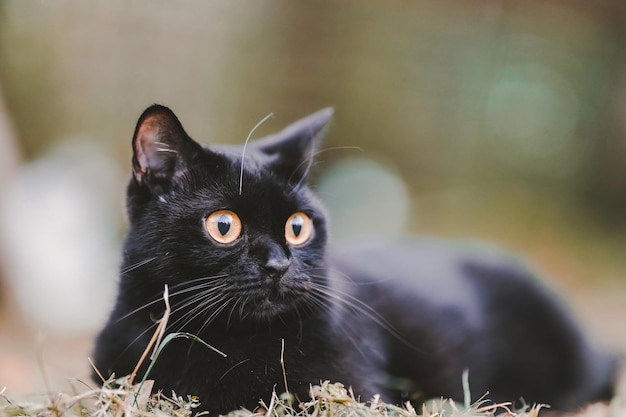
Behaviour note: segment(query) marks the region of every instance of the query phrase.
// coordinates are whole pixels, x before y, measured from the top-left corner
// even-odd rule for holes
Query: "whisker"
[[[312,288],[326,296],[331,298],[339,302],[355,311],[364,315],[385,330],[399,341],[409,347],[415,350],[419,351],[421,350],[409,342],[402,336],[398,330],[393,327],[390,323],[373,308],[356,297],[346,292],[338,290],[338,289],[315,282],[313,282],[313,286]]]
[[[219,274],[217,275],[207,276],[193,279],[189,279],[189,280],[172,285],[170,288],[177,288],[184,287],[184,286],[198,282],[205,281],[210,281],[228,277],[228,274]]]
[[[200,333],[209,326],[212,322],[228,305],[231,300],[232,302],[232,298],[227,298],[223,304],[219,307],[206,319],[204,324],[200,327],[199,333]]]
[[[239,186],[239,195],[243,194],[242,193],[243,179],[244,168],[245,154],[248,143],[254,131],[267,120],[271,117],[273,117],[273,113],[269,113],[269,114],[256,124],[249,133],[244,144],[242,152],[241,163],[240,173]]]
[[[302,342],[303,336],[303,320],[299,310],[297,306],[296,305],[295,312],[297,314],[298,320],[298,331],[297,335],[299,342]]]
[[[196,303],[199,303],[189,311],[184,314],[172,323],[172,328],[179,323],[185,322],[177,328],[180,331],[189,324],[197,317],[204,312],[223,301],[227,297],[223,294],[218,294],[211,296],[213,297],[206,298],[204,294],[198,294],[178,308],[179,311]]]
[[[242,303],[240,305],[239,309],[239,313],[241,320],[245,320],[246,316],[247,318],[249,314],[245,311],[245,307],[248,301],[248,299],[246,298],[244,298]]]
[[[156,322],[149,326],[143,331],[136,336],[123,350],[119,353],[118,358],[121,358],[132,346],[132,345],[136,343],[145,335],[152,329],[158,325],[158,323]]]
[[[348,326],[346,320],[340,320],[334,323],[334,325],[339,327],[340,331],[344,334],[353,346],[356,351],[365,359],[368,357],[362,348],[362,344],[359,339],[360,334],[359,333],[358,327]],[[327,298],[321,294],[316,293],[306,298],[307,303],[314,304],[323,311],[331,314],[333,311],[330,305],[326,301]]]
[[[212,288],[205,290],[199,294],[192,297],[190,302],[189,300],[182,302],[174,303],[170,315],[174,315],[178,312],[208,295],[228,285],[226,283]],[[120,357],[134,344],[136,343],[156,326],[158,325],[158,322],[154,322],[136,336],[120,354]],[[205,286],[213,284],[209,282],[207,283],[201,284],[172,293],[170,293],[170,299],[174,296],[182,294],[187,292],[194,291]],[[118,319],[116,323],[150,306],[162,301],[162,299],[159,299],[146,304]],[[186,315],[183,315],[183,317],[179,318],[173,322],[170,322],[168,327],[173,328],[176,324],[185,319]],[[209,277],[196,279],[191,282],[193,282],[202,280],[213,279],[219,276]],[[213,299],[218,298],[219,294],[214,296]]]
[[[118,318],[114,323],[119,322],[139,312],[140,311],[158,303],[162,301],[162,298],[156,298],[156,299],[143,305],[128,313]],[[201,284],[170,293],[170,298],[175,297],[182,294],[200,289],[204,287],[212,285],[214,283],[209,282]],[[210,280],[217,279],[227,276],[225,275],[220,275],[212,277],[200,278],[190,282],[194,282],[202,280]],[[171,288],[177,288],[190,283],[188,282],[173,285]],[[224,287],[227,284],[223,284],[213,288],[217,289],[216,290]]]
[[[177,154],[177,151],[167,148],[157,148],[159,147],[155,148],[156,151],[164,153],[170,153]]]
[[[314,155],[317,156],[323,153],[331,151],[340,150],[354,150],[359,151],[364,154],[364,150],[362,147],[358,146],[335,146],[333,147],[327,147],[323,149],[318,150]]]
[[[291,181],[291,177],[299,170],[302,165],[306,164],[306,168],[302,174],[301,177],[296,185],[292,187],[291,193],[292,193],[299,189],[307,177],[312,166],[314,162],[315,158],[314,159],[315,153],[311,152],[309,156],[306,160],[301,162],[294,170],[292,174],[289,179],[288,183],[292,182]]]
[[[177,302],[174,312],[175,313],[187,308],[200,301],[200,306],[221,295],[220,293],[215,294],[217,291],[222,289],[227,286],[227,284],[223,284],[216,287],[212,287],[201,291],[194,294],[190,297],[181,300]]]
[[[299,189],[309,173],[314,161],[317,159],[317,156],[323,153],[334,150],[357,150],[363,152],[363,148],[356,146],[338,146],[336,147],[329,147],[315,152],[311,152],[310,156],[306,160],[302,161],[296,167],[292,175],[299,171],[300,168],[305,164],[307,165],[305,171],[296,185],[292,187],[291,194]],[[288,179],[291,180],[291,177]]]
[[[150,258],[136,263],[125,268],[121,270],[121,274],[125,274],[131,271],[141,267],[157,259],[158,257],[156,256],[151,258]]]
[[[237,299],[233,305],[228,316],[228,317],[226,326],[228,330],[230,327],[231,319],[238,303],[241,301],[242,297],[241,296],[237,298]]]
[[[217,381],[216,384],[219,384],[226,375],[234,369],[239,366],[251,360],[252,359],[248,358],[241,361],[234,365],[225,372],[222,375]]]

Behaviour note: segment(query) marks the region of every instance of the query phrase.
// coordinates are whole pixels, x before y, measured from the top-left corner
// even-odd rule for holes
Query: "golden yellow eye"
[[[241,220],[239,218],[235,213],[229,210],[220,210],[209,215],[206,220],[206,227],[209,234],[215,241],[224,244],[228,244],[233,242],[240,236],[242,228]]]
[[[285,225],[285,236],[288,243],[294,246],[304,245],[311,238],[313,230],[313,222],[304,212],[297,212],[290,216]]]

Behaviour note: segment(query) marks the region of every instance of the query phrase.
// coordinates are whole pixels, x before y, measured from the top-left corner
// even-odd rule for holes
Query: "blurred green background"
[[[626,329],[619,325],[626,299],[626,3],[619,1],[552,0],[519,2],[430,0],[389,2],[369,0],[330,1],[242,0],[127,1],[1,0],[0,5],[0,86],[15,139],[12,143],[20,165],[47,156],[68,141],[89,142],[118,163],[124,179],[130,170],[130,141],[136,118],[147,105],[157,102],[173,108],[192,137],[203,143],[242,143],[253,126],[271,111],[275,115],[254,133],[258,137],[322,107],[335,106],[335,117],[318,164],[317,179],[328,183],[344,159],[366,158],[404,181],[411,209],[401,222],[409,232],[457,238],[487,240],[519,251],[556,279],[593,327],[626,347]],[[123,233],[123,179],[110,202],[119,217],[116,237]],[[387,215],[374,186],[362,205],[377,202],[381,220]]]

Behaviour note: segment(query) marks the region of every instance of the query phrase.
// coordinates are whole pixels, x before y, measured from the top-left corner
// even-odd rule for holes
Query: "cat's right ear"
[[[325,108],[293,123],[277,133],[266,138],[259,140],[255,146],[269,158],[269,168],[293,185],[298,185],[306,181],[309,170],[313,163],[315,153],[334,112],[332,108]]]
[[[202,150],[201,146],[192,140],[186,133],[177,117],[169,108],[159,105],[153,105],[145,110],[138,120],[133,139],[133,157],[132,161],[134,178],[138,184],[146,186],[156,195],[166,193],[178,181],[185,175],[193,158]]]

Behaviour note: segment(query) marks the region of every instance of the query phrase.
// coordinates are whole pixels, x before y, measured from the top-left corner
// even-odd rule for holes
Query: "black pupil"
[[[221,214],[223,215],[220,215],[217,223],[217,227],[221,235],[223,236],[227,234],[231,227],[232,221],[232,216],[225,214]]]
[[[301,216],[296,216],[292,221],[292,230],[295,237],[298,237],[302,231],[304,221],[303,220]]]

